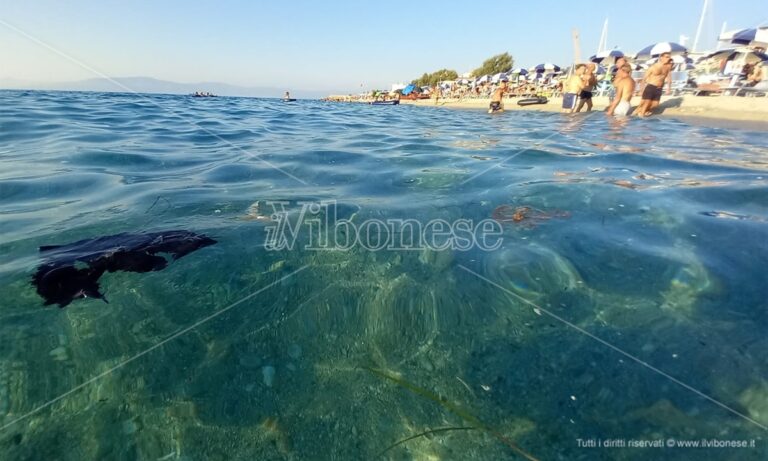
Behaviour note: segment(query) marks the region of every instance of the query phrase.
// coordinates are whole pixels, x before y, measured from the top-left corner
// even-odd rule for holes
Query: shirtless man
[[[503,102],[503,97],[506,92],[508,87],[506,81],[501,81],[496,89],[492,95],[488,113],[499,113],[504,111]]]
[[[575,108],[579,94],[583,88],[584,83],[582,79],[586,67],[585,64],[576,64],[573,75],[570,76],[564,86],[564,90],[562,108],[564,113],[572,113]]]
[[[622,56],[615,60],[614,67],[612,71],[611,80],[612,81],[615,79],[619,69],[625,64],[628,64],[626,57]]]
[[[652,114],[654,109],[659,105],[663,90],[664,83],[668,82],[668,94],[671,93],[671,72],[673,65],[672,57],[670,53],[662,53],[657,62],[648,69],[643,80],[645,87],[642,94],[642,99],[640,104],[637,109],[637,115],[641,117],[646,117]]]
[[[593,106],[592,99],[594,87],[597,85],[597,80],[595,76],[596,64],[592,63],[588,63],[585,71],[582,77],[583,83],[583,87],[579,94],[579,101],[577,109],[576,107],[576,112],[580,112],[584,105],[587,104],[587,111],[590,112]]]
[[[627,116],[631,108],[631,101],[635,88],[635,82],[631,75],[632,69],[631,65],[625,62],[622,66],[618,68],[613,84],[615,88],[615,96],[607,110],[607,115],[623,116]]]

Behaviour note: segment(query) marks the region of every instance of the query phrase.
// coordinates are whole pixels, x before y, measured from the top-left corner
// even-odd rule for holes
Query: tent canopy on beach
[[[409,84],[402,89],[402,94],[406,96],[412,93],[421,93],[422,89],[416,85],[414,84]]]

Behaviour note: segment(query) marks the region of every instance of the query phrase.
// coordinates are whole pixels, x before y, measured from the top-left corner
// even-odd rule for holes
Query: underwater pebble
[[[239,359],[240,365],[247,368],[258,368],[261,364],[261,359],[257,357],[253,356],[244,356]]]
[[[274,378],[276,371],[273,366],[264,366],[262,369],[263,380],[264,384],[268,387],[272,387],[274,382]]]
[[[131,420],[127,420],[123,422],[123,432],[125,435],[129,435],[135,433],[138,429],[135,423]]]
[[[57,361],[64,361],[68,360],[68,355],[65,347],[61,346],[50,351],[49,354],[51,356]]]
[[[301,347],[297,344],[291,344],[288,349],[288,355],[293,359],[298,359],[301,355],[302,351]]]

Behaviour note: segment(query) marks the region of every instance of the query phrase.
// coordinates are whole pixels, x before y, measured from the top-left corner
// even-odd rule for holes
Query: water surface
[[[768,291],[764,268],[768,255],[768,144],[764,133],[694,126],[670,119],[614,121],[600,114],[571,116],[533,112],[489,116],[483,112],[234,98],[195,99],[181,96],[3,91],[0,95],[0,420],[0,443],[5,459],[373,459],[396,442],[431,429],[473,426],[480,420],[486,429],[445,431],[409,441],[385,451],[381,459],[522,459],[495,432],[540,459],[766,459],[768,416]],[[505,224],[502,246],[494,251],[369,251],[359,246],[348,251],[266,250],[268,220],[253,218],[254,202],[283,201],[295,212],[303,201],[336,201],[339,219],[483,220],[503,205],[560,214],[549,220]],[[100,280],[109,302],[77,300],[64,310],[45,306],[29,281],[40,261],[36,247],[110,234],[184,228],[216,237],[218,244],[187,256],[158,273],[109,273]],[[585,448],[578,439],[756,440],[755,449]],[[463,416],[402,384],[406,381],[463,409]],[[402,378],[401,385],[366,370],[368,366]],[[227,311],[189,330],[184,330],[225,307]]]

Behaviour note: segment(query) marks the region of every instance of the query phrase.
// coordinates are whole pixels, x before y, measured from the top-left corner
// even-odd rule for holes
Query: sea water
[[[768,141],[763,132],[694,126],[673,119],[619,120],[596,114],[505,113],[500,115],[437,108],[158,95],[4,91],[0,95],[0,444],[3,459],[432,459],[523,459],[511,444],[540,459],[765,459],[768,454],[768,279]],[[203,233],[219,241],[151,273],[113,272],[99,280],[108,302],[79,298],[64,309],[44,305],[30,280],[41,260],[37,247],[114,234],[177,229]],[[278,220],[318,209],[325,225],[395,220],[497,222],[501,233],[497,246],[381,248],[307,245],[317,227],[304,222],[293,245],[269,245]],[[708,441],[697,449],[677,447],[677,442]],[[721,446],[734,439],[754,444],[743,448]]]

